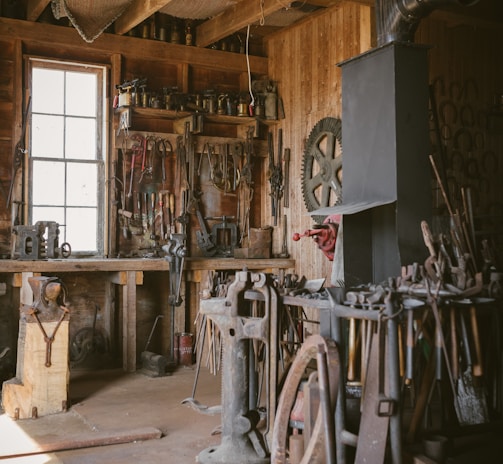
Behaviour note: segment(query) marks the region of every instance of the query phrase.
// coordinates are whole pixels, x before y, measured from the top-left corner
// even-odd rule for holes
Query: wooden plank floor
[[[220,443],[220,435],[211,435],[220,426],[220,415],[205,415],[180,402],[191,395],[195,372],[193,368],[180,367],[172,376],[153,378],[137,373],[126,373],[119,369],[100,371],[84,371],[72,374],[70,385],[71,408],[68,412],[39,418],[14,421],[0,411],[0,428],[2,432],[0,443],[0,459],[7,464],[50,464],[63,463],[67,464],[94,463],[123,464],[140,462],[150,464],[173,462],[180,464],[194,463],[199,452],[207,447]],[[195,397],[200,403],[212,406],[220,404],[220,376],[210,374],[202,367]],[[78,449],[52,452],[46,450],[73,447]],[[145,436],[143,440],[141,433],[159,431]],[[100,443],[107,446],[92,446]]]

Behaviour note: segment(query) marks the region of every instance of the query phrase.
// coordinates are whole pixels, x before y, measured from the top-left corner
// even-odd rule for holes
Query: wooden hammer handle
[[[475,359],[472,360],[473,362],[472,366],[473,370],[473,375],[479,377],[483,375],[482,360],[482,356],[478,324],[476,310],[475,306],[470,306],[470,315],[472,330],[473,339],[473,343],[475,351]]]

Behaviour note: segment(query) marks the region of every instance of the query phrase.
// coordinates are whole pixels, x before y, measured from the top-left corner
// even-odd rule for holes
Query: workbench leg
[[[111,342],[116,340],[115,325],[115,320],[116,316],[115,305],[116,296],[115,291],[115,285],[111,282],[107,281],[105,284],[105,293],[103,313],[103,328],[106,334],[108,334],[108,338],[110,341],[110,348],[116,355],[116,350],[113,348],[116,346],[116,342]]]
[[[127,372],[134,372],[136,369],[136,289],[136,271],[127,271],[126,279],[126,283],[123,287],[122,316],[123,316],[123,332],[122,336],[123,340],[123,369]]]

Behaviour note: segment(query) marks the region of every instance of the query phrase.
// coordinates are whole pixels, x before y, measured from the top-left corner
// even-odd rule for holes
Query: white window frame
[[[68,163],[78,162],[95,164],[97,168],[97,202],[96,206],[97,212],[96,249],[92,250],[76,250],[72,248],[71,257],[102,257],[106,255],[106,248],[107,228],[105,223],[106,213],[106,190],[105,186],[107,159],[107,148],[108,142],[106,98],[107,66],[71,61],[52,60],[47,58],[28,57],[27,61],[28,79],[28,88],[31,95],[32,77],[32,67],[40,67],[64,71],[87,72],[94,73],[98,76],[97,95],[97,105],[96,160],[77,160],[69,158],[53,158],[33,157],[30,150],[28,158],[29,166],[28,207],[28,222],[32,225],[33,215],[33,160],[59,161],[65,165],[65,174]],[[66,240],[66,228],[63,223],[60,228],[59,245],[66,241],[72,246],[71,240]],[[31,124],[33,110],[30,108],[29,119]],[[65,213],[68,206],[65,201],[63,206]],[[65,190],[68,186],[65,175]],[[31,130],[29,141],[31,147]]]

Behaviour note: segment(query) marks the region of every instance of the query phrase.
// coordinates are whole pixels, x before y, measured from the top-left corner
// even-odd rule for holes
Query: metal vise
[[[65,258],[69,257],[71,253],[71,246],[66,242],[59,246],[59,223],[52,221],[39,221],[32,225],[24,225],[14,226],[14,232],[16,239],[14,257],[23,260],[29,260]]]
[[[227,464],[256,464],[269,462],[269,451],[267,435],[273,423],[276,406],[277,372],[276,352],[277,348],[277,294],[272,286],[266,285],[267,279],[265,274],[251,274],[246,271],[236,272],[235,280],[229,287],[227,297],[202,300],[200,310],[217,324],[223,337],[222,388],[222,441],[219,446],[207,448],[200,453],[197,460],[203,464],[212,463]],[[266,371],[268,385],[267,412],[268,410],[267,430],[263,434],[256,428],[260,417],[257,409],[257,400],[255,392],[251,391],[254,382],[249,378],[254,370],[250,339],[258,339],[267,346]],[[259,300],[265,301],[264,317],[248,317],[243,294],[251,289],[259,291]]]

